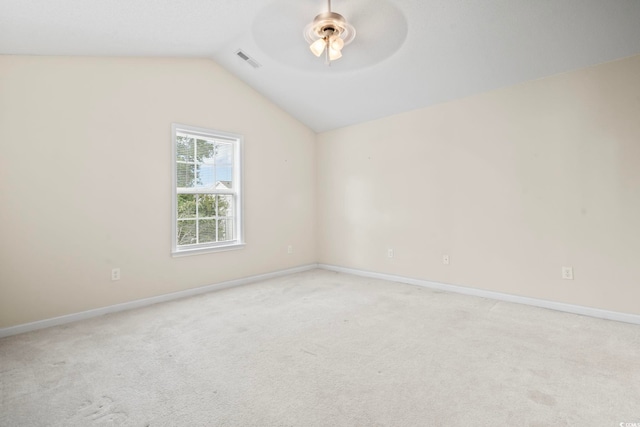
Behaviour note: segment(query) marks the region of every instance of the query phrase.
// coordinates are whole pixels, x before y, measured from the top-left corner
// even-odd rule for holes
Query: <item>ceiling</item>
[[[323,60],[312,55],[303,37],[303,29],[317,14],[326,10],[325,0],[0,0],[0,54],[55,55],[204,57],[212,59],[314,130],[320,132],[358,123],[542,77],[634,55],[640,54],[640,0],[333,0],[331,9],[345,16],[357,31],[355,41],[343,49],[343,58],[326,67]],[[262,66],[255,69],[236,55],[239,48]]]

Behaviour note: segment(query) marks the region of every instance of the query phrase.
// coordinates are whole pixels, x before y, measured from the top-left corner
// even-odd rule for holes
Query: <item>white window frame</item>
[[[243,136],[236,134],[204,128],[173,123],[171,127],[172,134],[171,139],[172,148],[171,152],[172,188],[172,232],[172,248],[171,252],[172,256],[181,256],[239,249],[245,246],[244,237],[243,210],[242,162],[243,152]],[[178,196],[177,177],[177,135],[179,131],[206,138],[232,142],[234,149],[233,171],[232,178],[234,187],[230,190],[219,190],[214,194],[229,194],[234,196],[235,202],[234,210],[235,216],[234,227],[235,239],[223,242],[205,243],[181,248],[177,243],[177,200]],[[194,192],[198,194],[205,193],[213,194],[209,191]]]

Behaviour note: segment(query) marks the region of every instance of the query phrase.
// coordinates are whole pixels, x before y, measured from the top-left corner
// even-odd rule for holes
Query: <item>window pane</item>
[[[222,195],[218,196],[217,195],[218,203],[217,215],[225,217],[226,216],[233,216],[233,196],[229,195]]]
[[[198,165],[197,168],[198,174],[197,178],[197,183],[196,187],[212,187],[214,184],[214,169],[213,165]]]
[[[177,200],[177,208],[178,218],[196,218],[196,195],[179,194]]]
[[[199,163],[214,164],[214,143],[206,140],[198,139],[197,142],[197,160]]]
[[[216,213],[215,206],[216,198],[215,200],[215,195],[206,194],[202,194],[198,196],[198,218],[214,217]]]
[[[219,241],[223,241],[230,240],[227,238],[226,227],[226,221],[224,220],[219,220],[218,223],[218,239]]]
[[[216,241],[216,232],[215,227],[216,219],[208,219],[206,220],[199,220],[199,243],[210,243]]]
[[[193,164],[177,163],[177,187],[180,188],[193,187],[195,179],[194,172],[195,165]]]
[[[231,166],[233,163],[233,145],[230,143],[218,143],[216,146],[215,158],[215,162],[216,166]]]
[[[177,156],[176,161],[194,162],[194,144],[195,140],[183,134],[177,134],[176,138],[177,144]]]
[[[226,189],[230,189],[234,186],[232,185],[233,177],[233,145],[228,143],[219,143],[217,146],[215,158],[216,172],[216,181],[224,185]]]
[[[178,245],[188,245],[197,243],[196,230],[196,220],[177,220],[177,241]]]
[[[218,240],[223,241],[234,240],[233,223],[233,219],[224,219],[218,221]]]

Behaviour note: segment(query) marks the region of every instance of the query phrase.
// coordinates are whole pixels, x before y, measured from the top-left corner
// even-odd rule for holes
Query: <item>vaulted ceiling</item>
[[[211,58],[315,131],[325,131],[559,73],[634,55],[640,54],[640,0],[333,0],[331,9],[345,16],[357,31],[356,39],[343,49],[343,58],[327,66],[322,59],[312,55],[303,37],[303,29],[317,14],[327,9],[325,0],[0,0],[0,54],[40,55],[155,56]],[[261,66],[255,69],[236,55],[239,48]]]

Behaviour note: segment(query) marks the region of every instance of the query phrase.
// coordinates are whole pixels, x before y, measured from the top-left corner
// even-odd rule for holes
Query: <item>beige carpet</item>
[[[613,426],[640,421],[640,326],[564,313],[319,270],[11,337],[0,340],[0,426],[557,426]]]

